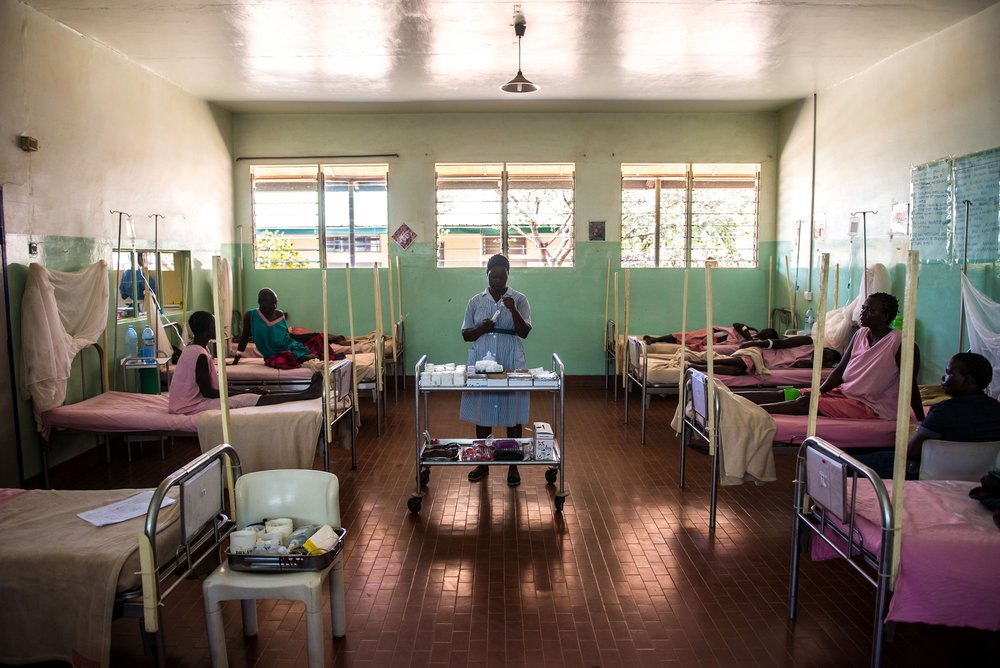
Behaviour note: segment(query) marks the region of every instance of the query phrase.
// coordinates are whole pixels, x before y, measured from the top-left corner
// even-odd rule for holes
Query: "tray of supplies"
[[[265,573],[271,572],[322,571],[331,565],[343,549],[343,541],[346,534],[346,528],[335,529],[337,536],[336,544],[327,551],[313,555],[298,553],[279,554],[275,553],[258,554],[252,553],[231,553],[226,551],[230,567],[236,571]]]

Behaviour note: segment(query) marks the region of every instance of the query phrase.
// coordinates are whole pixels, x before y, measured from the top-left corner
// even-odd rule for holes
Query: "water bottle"
[[[815,322],[815,317],[813,308],[811,307],[807,309],[804,320],[804,328],[807,335],[811,335],[811,331]]]
[[[129,326],[126,331],[124,339],[124,354],[126,358],[136,358],[138,355],[138,336],[134,326]]]
[[[147,364],[153,362],[156,356],[155,347],[155,338],[151,327],[147,326],[142,333],[142,341],[141,356]]]

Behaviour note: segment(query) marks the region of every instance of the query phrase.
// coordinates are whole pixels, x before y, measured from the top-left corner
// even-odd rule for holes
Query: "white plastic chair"
[[[324,665],[323,604],[323,580],[328,580],[333,638],[346,635],[346,614],[343,569],[343,557],[341,553],[326,570],[283,573],[256,573],[233,571],[227,560],[203,582],[203,592],[209,645],[213,667],[218,668],[229,666],[221,606],[223,600],[241,600],[244,636],[254,636],[257,632],[256,599],[301,600],[306,608],[308,658],[309,667],[318,668]],[[296,527],[305,524],[326,524],[340,529],[339,482],[336,476],[324,471],[290,469],[253,472],[240,477],[236,484],[236,502],[237,524],[239,528],[270,518],[290,517]]]
[[[982,442],[957,442],[929,439],[922,444],[919,474],[919,480],[960,480],[978,482],[993,466],[1000,466],[1000,441]]]

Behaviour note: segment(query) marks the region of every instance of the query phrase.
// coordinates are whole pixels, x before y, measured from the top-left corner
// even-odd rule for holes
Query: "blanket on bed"
[[[302,469],[312,469],[323,421],[321,399],[295,401],[269,406],[258,406],[231,410],[230,443],[239,454],[242,474],[263,470],[297,468]],[[204,411],[198,416],[197,427],[201,451],[206,452],[223,442],[221,411]]]
[[[116,586],[122,566],[138,546],[137,538],[145,520],[145,516],[117,524],[98,528],[77,517],[77,513],[127,498],[141,491],[132,488],[101,491],[32,490],[11,500],[0,508],[0,528],[6,537],[0,546],[0,629],[0,661],[17,663],[62,660],[78,665],[89,662],[105,667],[109,664],[112,615]],[[176,505],[163,511],[161,526],[177,519]]]
[[[899,577],[889,607],[886,619],[892,621],[965,626],[1000,632],[1000,580],[996,576],[997,565],[1000,561],[1000,532],[993,523],[990,511],[967,495],[975,483],[956,481],[907,481],[905,485]],[[877,554],[881,543],[878,504],[870,484],[858,484],[856,536],[865,547]],[[823,541],[812,539],[812,559],[821,560],[838,556]],[[892,496],[892,480],[884,483]]]
[[[737,485],[749,481],[759,484],[776,480],[776,473],[772,445],[775,429],[774,419],[761,408],[744,397],[735,394],[727,387],[716,381],[716,386],[720,407],[720,424],[715,425],[719,432],[721,485]],[[680,432],[680,406],[678,406],[671,424],[675,431]]]

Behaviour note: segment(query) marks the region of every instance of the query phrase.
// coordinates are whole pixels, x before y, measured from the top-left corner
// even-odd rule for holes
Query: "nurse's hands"
[[[512,312],[516,310],[515,302],[513,298],[509,296],[505,296],[501,299],[505,307]]]
[[[495,322],[491,319],[484,319],[480,325],[480,326],[484,333],[492,331],[495,327]]]

